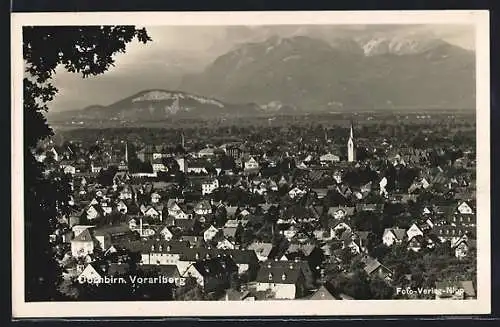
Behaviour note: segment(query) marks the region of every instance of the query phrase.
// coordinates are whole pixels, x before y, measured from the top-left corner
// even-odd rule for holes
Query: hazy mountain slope
[[[474,107],[475,100],[474,61],[474,53],[438,40],[378,39],[349,40],[333,39],[328,42],[304,36],[297,36],[289,38],[271,38],[263,42],[246,44],[217,58],[203,73],[189,76],[184,79],[180,87],[184,90],[233,102],[247,102],[254,101],[260,104],[278,101],[297,106],[305,110],[325,110],[356,107],[367,108],[415,108],[422,107],[453,108]]]
[[[134,121],[164,119],[174,116],[179,117],[220,117],[228,115],[251,115],[259,112],[260,108],[254,104],[232,104],[224,103],[215,99],[182,92],[157,89],[155,90],[145,90],[121,100],[108,106],[99,106],[101,105],[90,106],[80,110],[65,112],[56,112],[51,114],[49,118],[55,120],[73,121],[94,119],[103,120],[115,120]]]

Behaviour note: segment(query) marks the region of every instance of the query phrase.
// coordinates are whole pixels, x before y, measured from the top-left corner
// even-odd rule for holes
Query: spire
[[[353,123],[351,120],[350,132],[350,136],[347,143],[348,157],[348,162],[355,162],[356,160],[356,151],[354,142]]]
[[[125,162],[128,163],[128,142],[125,142]]]
[[[182,148],[185,148],[185,137],[183,132],[181,132],[181,144]]]

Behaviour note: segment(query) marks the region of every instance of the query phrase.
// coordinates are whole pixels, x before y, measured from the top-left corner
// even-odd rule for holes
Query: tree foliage
[[[80,74],[84,78],[102,74],[115,64],[114,55],[126,52],[126,45],[135,39],[140,42],[145,43],[151,40],[145,29],[138,29],[133,26],[28,26],[23,28],[23,56],[26,74],[23,80],[24,141],[25,225],[25,239],[26,251],[25,260],[26,300],[31,301],[50,300],[58,297],[56,284],[60,282],[60,271],[52,256],[52,251],[47,236],[52,232],[57,216],[61,214],[62,205],[68,202],[58,198],[61,193],[56,191],[64,180],[56,181],[43,174],[46,167],[35,160],[33,153],[38,143],[54,134],[44,116],[58,91],[51,81],[58,67],[62,65],[66,71]]]

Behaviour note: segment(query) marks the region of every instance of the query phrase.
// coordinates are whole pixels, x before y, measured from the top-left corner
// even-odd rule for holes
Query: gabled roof
[[[296,284],[303,275],[300,266],[296,265],[292,262],[283,264],[283,262],[277,261],[269,261],[262,264],[258,272],[256,280],[258,282],[265,283],[288,284]]]
[[[82,232],[75,236],[75,238],[71,241],[78,242],[93,242],[93,239],[88,229],[86,229],[82,231]]]
[[[234,272],[238,270],[238,268],[233,260],[229,256],[223,255],[219,255],[211,258],[199,260],[194,263],[193,266],[201,275],[205,277],[214,276],[218,276],[222,274]]]
[[[313,244],[303,244],[291,243],[285,253],[287,254],[290,253],[302,252],[305,256],[309,256],[316,248],[317,247]]]
[[[312,300],[337,300],[326,288],[323,284],[309,299]]]
[[[253,250],[257,255],[265,256],[265,257],[269,256],[269,255],[273,248],[273,244],[269,243],[258,242],[254,242],[247,247],[249,250]]]

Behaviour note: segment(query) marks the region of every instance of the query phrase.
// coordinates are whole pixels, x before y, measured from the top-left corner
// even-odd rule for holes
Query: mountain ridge
[[[184,78],[179,88],[183,90],[217,98],[226,101],[241,102],[254,101],[262,105],[275,101],[292,104],[309,111],[312,106],[324,110],[345,106],[358,106],[372,108],[391,106],[401,107],[430,106],[444,107],[473,106],[475,102],[475,62],[474,53],[442,41],[429,40],[426,45],[419,47],[412,43],[408,43],[412,51],[402,49],[403,45],[392,45],[393,50],[381,51],[370,50],[372,54],[366,55],[366,50],[346,47],[333,47],[327,42],[304,36],[289,38],[270,38],[263,42],[248,43],[217,58],[200,74],[189,75]]]

